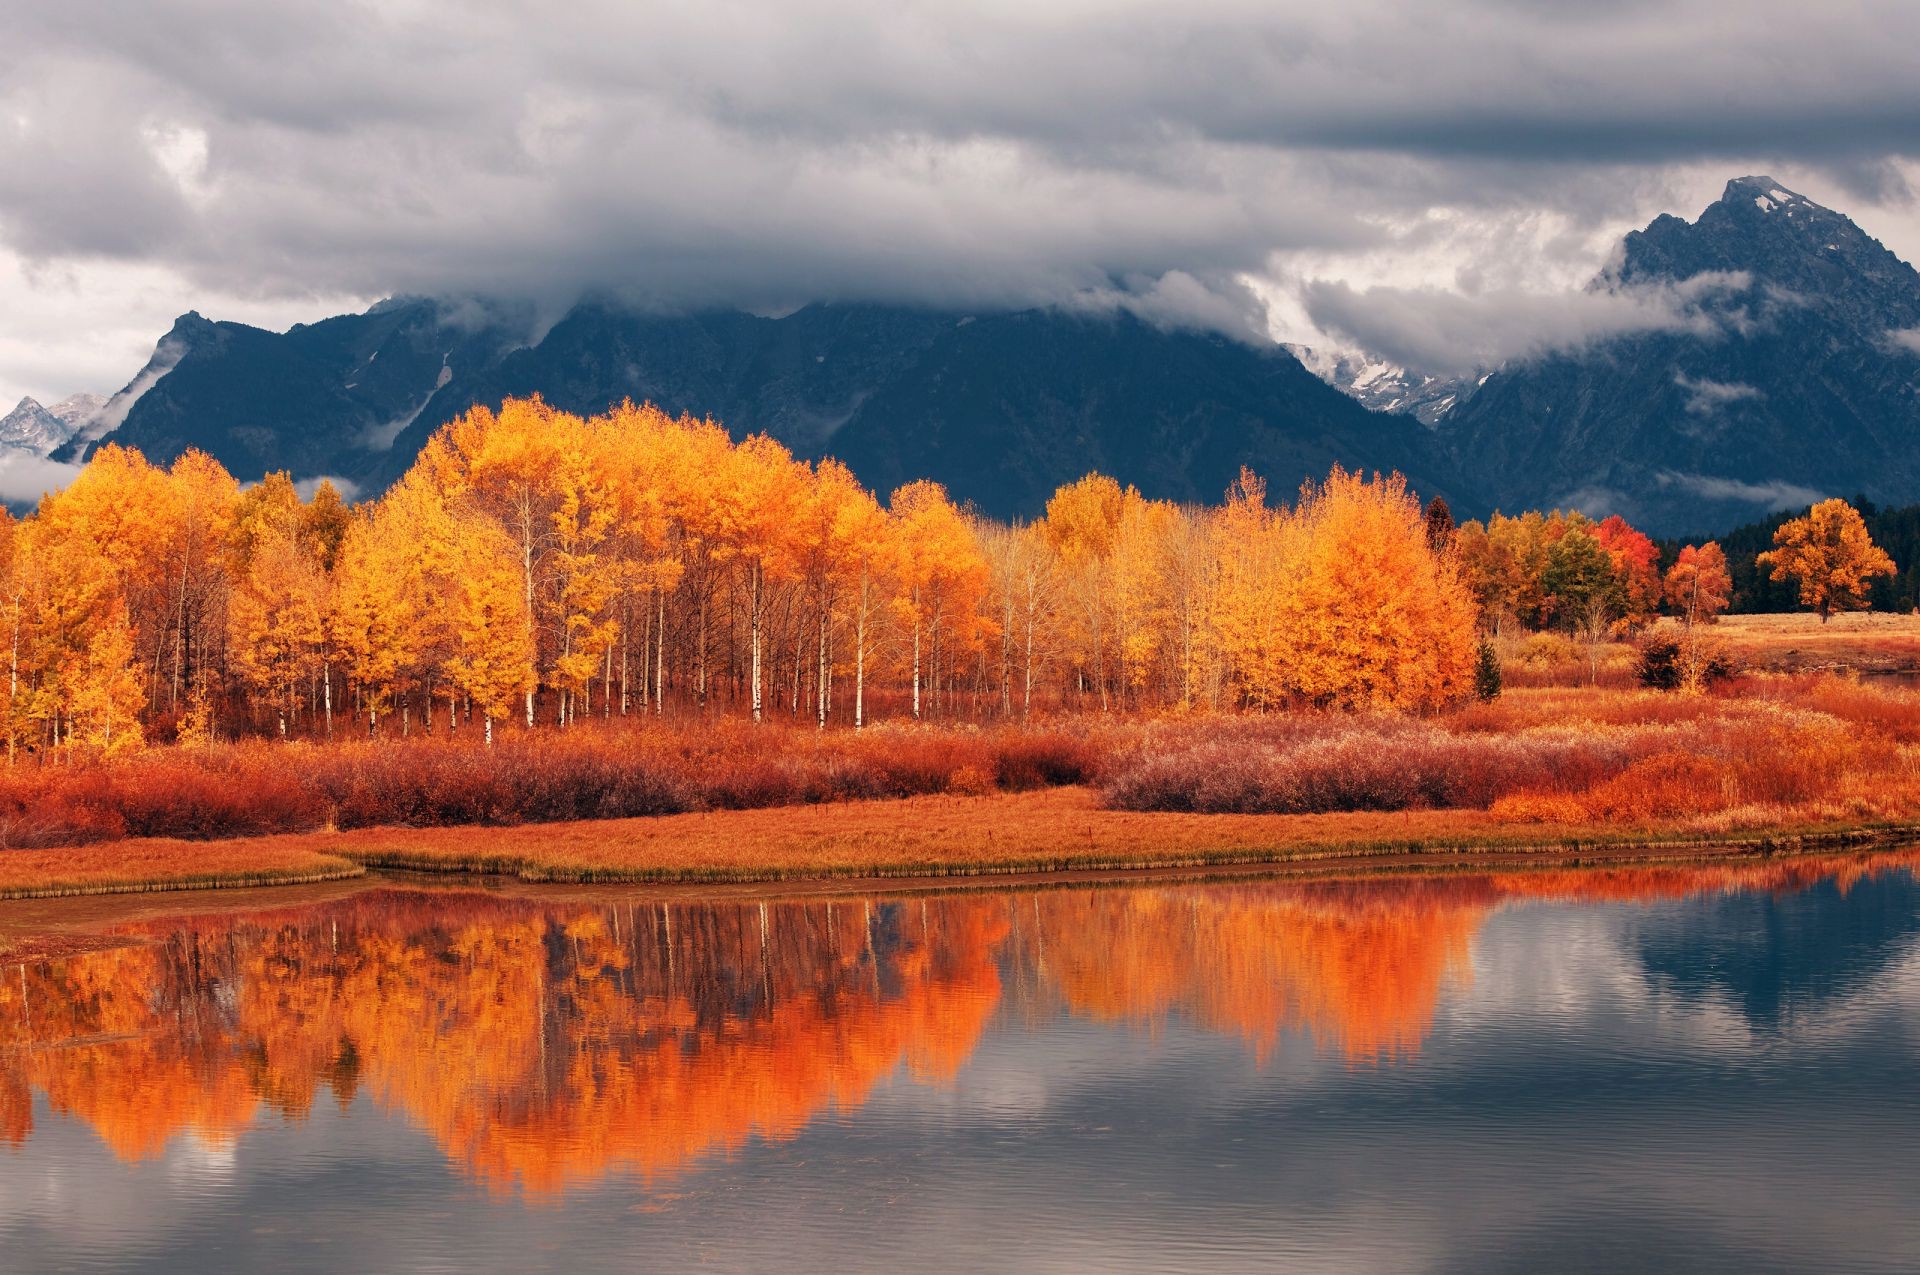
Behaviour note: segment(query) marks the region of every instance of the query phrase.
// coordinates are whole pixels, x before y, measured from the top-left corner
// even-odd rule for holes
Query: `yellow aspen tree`
[[[473,701],[484,717],[486,744],[492,746],[495,719],[506,717],[536,679],[537,650],[524,614],[525,600],[518,544],[498,525],[485,517],[469,516],[458,521],[453,535],[463,567],[453,583],[452,618],[455,651],[446,666],[450,682]]]
[[[1048,502],[1042,525],[1059,561],[1063,594],[1069,614],[1077,627],[1080,669],[1083,680],[1091,679],[1103,709],[1109,707],[1108,658],[1110,607],[1110,563],[1128,495],[1114,479],[1095,473],[1058,489]]]
[[[133,631],[123,604],[116,597],[89,638],[75,677],[68,740],[109,756],[140,748],[144,741],[139,716],[144,697],[135,661]]]
[[[894,491],[888,506],[894,520],[900,593],[895,602],[896,611],[911,634],[912,707],[916,720],[923,715],[923,692],[929,667],[935,675],[934,688],[937,692],[943,656],[970,648],[977,635],[978,604],[987,586],[989,570],[970,528],[941,485],[923,479]]]
[[[1398,474],[1370,480],[1336,466],[1325,483],[1304,485],[1299,505],[1284,519],[1288,532],[1282,547],[1281,631],[1286,648],[1286,689],[1308,703],[1326,707],[1430,710],[1458,702],[1470,694],[1477,646],[1475,605],[1449,548],[1431,544],[1422,510]]]

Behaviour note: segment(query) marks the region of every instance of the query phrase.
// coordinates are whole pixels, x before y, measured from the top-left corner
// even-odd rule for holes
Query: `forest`
[[[1473,697],[1485,633],[1556,627],[1596,637],[1643,625],[1664,608],[1708,618],[1728,605],[1727,563],[1717,546],[1685,547],[1664,571],[1660,549],[1624,521],[1553,512],[1454,525],[1442,502],[1422,509],[1401,479],[1336,471],[1283,504],[1246,472],[1217,507],[1175,506],[1096,473],[1058,490],[1035,521],[1003,524],[956,506],[935,483],[912,482],[880,500],[834,460],[808,465],[763,435],[734,441],[719,424],[629,404],[591,419],[555,410],[535,398],[476,410],[439,431],[403,480],[379,499],[351,507],[323,480],[305,498],[285,474],[244,488],[205,454],[188,452],[165,469],[112,445],[26,519],[0,521],[0,600],[10,659],[0,716],[9,756],[116,753],[150,744],[267,736],[324,738],[567,726],[595,718],[727,713],[860,728],[879,715],[938,721],[1019,721],[1064,710],[1439,709]]]

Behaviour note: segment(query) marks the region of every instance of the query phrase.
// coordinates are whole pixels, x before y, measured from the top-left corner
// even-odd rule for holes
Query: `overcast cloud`
[[[1617,234],[1665,209],[1695,215],[1728,177],[1761,170],[1849,213],[1905,256],[1920,248],[1910,158],[1920,153],[1920,81],[1910,73],[1920,9],[1905,0],[1837,0],[1815,15],[1787,1],[1459,0],[1449,4],[1087,0],[912,3],[499,3],[164,0],[149,4],[0,0],[0,397],[117,388],[182,309],[282,326],[398,292],[508,292],[558,304],[587,286],[615,286],[652,305],[778,308],[817,298],[917,300],[956,304],[1126,304],[1166,320],[1238,328],[1269,303],[1276,336],[1323,340],[1304,299],[1455,290],[1474,299],[1445,321],[1486,327],[1454,344],[1496,352],[1597,270]]]

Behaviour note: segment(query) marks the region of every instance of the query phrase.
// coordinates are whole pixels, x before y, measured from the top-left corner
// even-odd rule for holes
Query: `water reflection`
[[[1648,976],[1690,995],[1728,998],[1755,1024],[1777,1023],[1782,1007],[1857,988],[1902,952],[1915,929],[1910,852],[1822,860],[1601,872],[1537,872],[1305,883],[1251,882],[861,900],[685,904],[629,899],[567,904],[462,892],[384,889],[314,906],[125,926],[129,946],[9,968],[0,982],[0,1140],[23,1149],[35,1135],[35,1104],[84,1122],[124,1162],[153,1158],[186,1130],[218,1148],[269,1118],[305,1123],[323,1101],[348,1111],[358,1094],[431,1135],[448,1161],[494,1192],[550,1198],[617,1173],[656,1183],[710,1154],[791,1138],[829,1110],[854,1111],[893,1076],[936,1088],[955,1078],[995,1019],[1032,1027],[1066,1019],[1157,1033],[1171,1025],[1236,1042],[1263,1068],[1290,1042],[1351,1067],[1394,1068],[1418,1058],[1445,1000],[1470,988],[1475,940],[1495,912],[1521,904],[1693,900],[1650,921],[1633,943]],[[1812,901],[1783,922],[1763,901],[1791,892]],[[1726,948],[1699,959],[1701,934]]]

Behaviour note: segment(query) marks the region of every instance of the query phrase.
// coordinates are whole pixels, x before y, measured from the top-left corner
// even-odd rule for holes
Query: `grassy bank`
[[[34,898],[298,884],[344,879],[365,874],[362,864],[303,842],[300,837],[272,837],[212,843],[160,839],[123,841],[49,850],[19,850],[0,853],[0,899]]]
[[[1457,856],[1536,859],[1544,863],[1616,862],[1716,852],[1847,844],[1897,837],[1910,830],[1885,822],[1814,818],[1730,829],[1720,820],[1650,820],[1634,822],[1517,822],[1475,810],[1215,815],[1107,809],[1093,790],[1075,787],[1014,794],[924,797],[843,805],[543,824],[504,829],[382,828],[238,839],[212,845],[178,840],[139,840],[65,851],[1,855],[0,897],[320,880],[373,867],[503,875],[536,882],[767,882],[800,879],[945,877]]]
[[[1532,687],[1434,717],[1301,711],[1263,715],[1119,714],[1061,718],[1045,728],[892,727],[856,733],[734,721],[618,724],[510,738],[491,750],[472,738],[155,750],[100,765],[16,765],[0,772],[0,896],[321,880],[372,865],[509,873],[531,880],[730,881],[1016,872],[1284,861],[1312,856],[1544,848],[1566,856],[1590,848],[1847,837],[1920,826],[1920,694],[1896,685],[1814,674],[1749,675],[1709,696],[1590,686]]]

